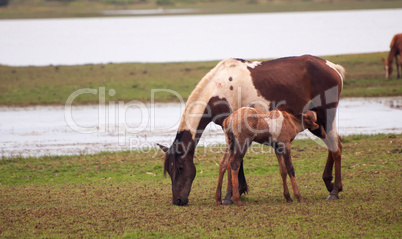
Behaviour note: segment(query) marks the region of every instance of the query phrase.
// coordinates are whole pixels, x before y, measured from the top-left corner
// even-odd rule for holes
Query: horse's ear
[[[167,152],[169,148],[163,145],[157,143],[158,146],[165,152]]]

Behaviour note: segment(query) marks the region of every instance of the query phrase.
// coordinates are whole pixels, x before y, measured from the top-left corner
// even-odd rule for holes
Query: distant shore
[[[71,94],[77,90],[88,88],[98,90],[102,89],[108,92],[111,88],[116,93],[112,96],[106,93],[105,101],[126,101],[137,100],[143,102],[151,102],[153,89],[167,89],[178,93],[185,101],[196,85],[206,73],[216,65],[216,61],[204,62],[160,63],[134,63],[64,66],[26,67],[13,67],[0,65],[0,91],[0,106],[64,105]],[[388,56],[387,52],[378,53],[356,54],[332,56],[321,56],[323,58],[344,66],[347,72],[341,97],[375,97],[402,96],[402,88],[401,79],[396,79],[396,73],[393,74],[392,79],[385,80],[382,58]],[[74,104],[97,104],[99,100],[98,95],[84,94],[74,100]],[[152,99],[157,102],[168,102],[177,101],[177,95],[166,92],[160,92]]]
[[[108,3],[105,1],[43,1],[12,1],[5,7],[0,7],[0,19],[19,19],[42,18],[66,18],[89,17],[132,16],[200,14],[218,14],[251,13],[284,12],[307,11],[357,10],[362,9],[389,9],[402,8],[402,0],[381,1],[377,0],[361,0],[357,1],[343,0],[316,0],[306,1],[302,0],[296,1],[275,1],[241,0],[193,1],[164,0],[138,1],[116,1]]]

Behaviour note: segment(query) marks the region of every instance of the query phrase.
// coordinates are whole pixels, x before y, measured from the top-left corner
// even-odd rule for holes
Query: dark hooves
[[[222,201],[222,205],[229,205],[233,204],[233,201],[229,199],[223,199]]]
[[[326,200],[337,200],[340,198],[336,195],[334,195],[330,194],[327,198]]]

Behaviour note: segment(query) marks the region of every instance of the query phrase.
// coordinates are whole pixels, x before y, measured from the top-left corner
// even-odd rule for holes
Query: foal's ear
[[[157,143],[158,146],[165,152],[167,152],[169,148],[163,145]]]
[[[303,114],[303,117],[308,119],[309,120],[313,122],[317,122],[317,113],[314,111],[309,110]]]

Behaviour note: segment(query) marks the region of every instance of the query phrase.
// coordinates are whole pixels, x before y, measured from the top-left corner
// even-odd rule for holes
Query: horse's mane
[[[215,74],[227,60],[222,60],[224,61],[219,62],[216,66],[207,73],[196,86],[195,88],[190,95],[187,101],[188,102],[192,102],[198,99],[207,85],[213,77]]]
[[[392,39],[390,46],[391,50],[394,46],[396,41],[397,35],[395,35]]]
[[[192,92],[188,98],[187,101],[183,116],[188,111],[188,107],[192,107],[195,105],[191,105],[192,102],[201,101],[206,101],[205,104],[207,104],[209,99],[210,98],[212,93],[212,89],[209,85],[209,84],[213,79],[217,73],[218,72],[223,68],[224,68],[230,64],[237,64],[238,61],[234,59],[227,59],[220,62],[203,77]],[[179,126],[179,130],[187,128],[185,126],[186,122],[184,117],[182,117]]]

